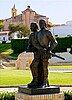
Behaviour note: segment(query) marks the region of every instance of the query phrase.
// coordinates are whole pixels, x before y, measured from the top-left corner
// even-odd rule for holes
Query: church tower
[[[15,17],[17,14],[17,9],[15,9],[15,3],[12,9],[12,17]]]

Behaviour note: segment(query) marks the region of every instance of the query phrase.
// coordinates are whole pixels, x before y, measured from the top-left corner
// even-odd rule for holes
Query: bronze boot
[[[32,73],[33,79],[31,83],[28,84],[28,88],[37,88],[38,86],[38,69],[36,68],[32,68],[31,72],[32,70]]]

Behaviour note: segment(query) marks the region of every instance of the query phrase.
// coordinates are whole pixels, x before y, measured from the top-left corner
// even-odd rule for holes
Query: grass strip
[[[13,85],[20,85],[18,84],[22,85],[25,85],[29,83],[30,81],[31,83],[32,78],[31,71],[29,70],[10,70],[0,69],[0,86],[3,85],[8,85],[6,86]],[[60,84],[58,85],[63,84],[65,84],[68,85],[66,84],[70,85],[71,84],[72,86],[72,73],[68,73],[58,72],[50,72],[49,75],[49,83],[52,84]]]

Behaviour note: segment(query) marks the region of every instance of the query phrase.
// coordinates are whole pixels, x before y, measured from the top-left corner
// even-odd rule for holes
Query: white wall
[[[18,38],[17,35],[19,33],[16,32],[14,33],[12,33],[11,36],[13,39],[17,39]]]
[[[63,25],[61,26],[55,26],[51,28],[51,33],[52,31],[53,35],[63,36],[72,35],[72,25]]]
[[[0,36],[0,41],[6,40],[5,41],[9,40],[8,39],[8,35],[4,35]]]

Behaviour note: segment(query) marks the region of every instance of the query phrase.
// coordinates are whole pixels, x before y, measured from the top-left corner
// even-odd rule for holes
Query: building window
[[[3,40],[5,40],[5,37],[3,37]]]

